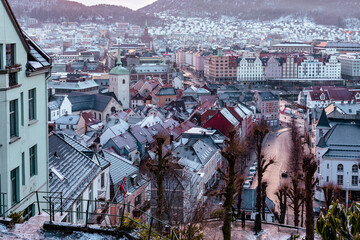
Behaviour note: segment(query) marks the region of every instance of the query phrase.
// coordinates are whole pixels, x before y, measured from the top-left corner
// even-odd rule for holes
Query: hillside
[[[139,10],[144,13],[165,12],[172,15],[186,16],[203,17],[207,16],[212,17],[217,17],[222,15],[233,16],[239,16],[243,19],[248,19],[271,20],[290,15],[299,16],[308,16],[313,18],[317,23],[324,24],[342,25],[344,19],[349,17],[360,18],[360,13],[358,10],[360,6],[360,1],[356,0],[302,0],[300,1],[288,0],[205,0],[160,0]]]
[[[80,22],[88,20],[95,22],[97,17],[104,18],[106,22],[120,21],[124,21],[136,24],[143,25],[146,19],[151,22],[156,18],[147,16],[143,13],[138,13],[128,8],[110,5],[106,5],[86,6],[80,3],[63,0],[8,0],[14,12],[17,17],[29,17],[38,19],[41,22],[52,22],[75,21],[80,21]]]

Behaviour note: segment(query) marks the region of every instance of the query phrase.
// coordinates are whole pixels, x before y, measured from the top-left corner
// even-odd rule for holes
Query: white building
[[[329,61],[325,63],[325,64],[312,56],[309,56],[299,65],[298,70],[298,78],[301,79],[322,79],[326,78],[331,79],[337,79],[341,78],[341,64],[334,55],[329,58]]]
[[[248,83],[250,82],[254,82],[256,83],[264,81],[264,72],[262,66],[262,61],[258,58],[242,58],[239,64],[237,71],[237,76],[238,82]]]
[[[348,54],[343,54],[338,57],[338,58],[341,63],[341,74],[348,78],[352,79],[356,79],[360,78],[360,57],[358,53],[346,53]]]
[[[128,109],[130,106],[130,73],[127,69],[122,66],[120,55],[119,51],[118,56],[117,66],[112,69],[109,74],[110,74],[109,79],[110,83],[109,84],[109,91],[115,93],[115,95],[119,101],[121,101],[122,105],[124,109]]]
[[[350,190],[353,199],[349,200],[358,200],[360,195],[359,173],[360,145],[360,126],[356,124],[344,123],[333,125],[331,128],[326,126],[317,126],[317,136],[318,140],[316,148],[316,159],[318,163],[318,170],[316,174],[320,180],[315,195],[316,199],[320,200],[324,200],[324,198],[321,187],[331,183],[339,186],[344,190]]]
[[[39,210],[34,203],[36,199],[35,191],[48,191],[48,185],[47,148],[48,144],[47,135],[47,82],[50,72],[50,57],[21,30],[11,10],[7,0],[2,0],[0,4],[0,116],[1,125],[0,130],[0,195],[2,199],[0,205],[5,206],[5,211],[9,210],[15,212],[24,210],[24,217],[32,217]],[[28,196],[23,202],[19,201]],[[0,213],[4,210],[0,207]]]

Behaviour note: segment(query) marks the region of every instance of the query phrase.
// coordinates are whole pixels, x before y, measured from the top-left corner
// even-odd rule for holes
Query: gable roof
[[[28,45],[22,30],[21,30],[20,26],[17,21],[15,16],[7,0],[1,0],[2,3],[6,11],[7,12],[10,19],[13,24],[14,27],[20,38],[21,42],[22,42],[25,49],[28,53],[30,50],[30,49]]]
[[[101,171],[101,168],[94,162],[70,143],[64,140],[60,135],[53,133],[49,138],[49,170],[54,173],[49,180],[49,192],[62,192],[63,202],[63,208],[65,212],[68,209],[73,205],[75,201],[70,199],[77,199]],[[60,209],[60,203],[56,203],[55,208]],[[56,172],[60,174],[63,178],[59,178]]]
[[[71,92],[68,97],[72,105],[72,111],[76,112],[80,111],[89,110],[95,110],[101,112],[103,112],[113,98],[110,96],[108,96],[100,94],[89,94],[78,92]]]

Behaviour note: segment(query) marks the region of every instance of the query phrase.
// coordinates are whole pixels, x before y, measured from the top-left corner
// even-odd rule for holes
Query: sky
[[[123,6],[127,7],[131,9],[136,10],[143,7],[156,1],[157,0],[70,0],[73,1],[79,2],[81,3],[88,6],[92,5],[101,4],[109,4]]]

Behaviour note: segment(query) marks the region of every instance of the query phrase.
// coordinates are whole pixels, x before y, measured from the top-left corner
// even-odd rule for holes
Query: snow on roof
[[[236,127],[239,123],[239,122],[231,113],[228,109],[225,108],[220,111],[220,112],[232,125]]]

